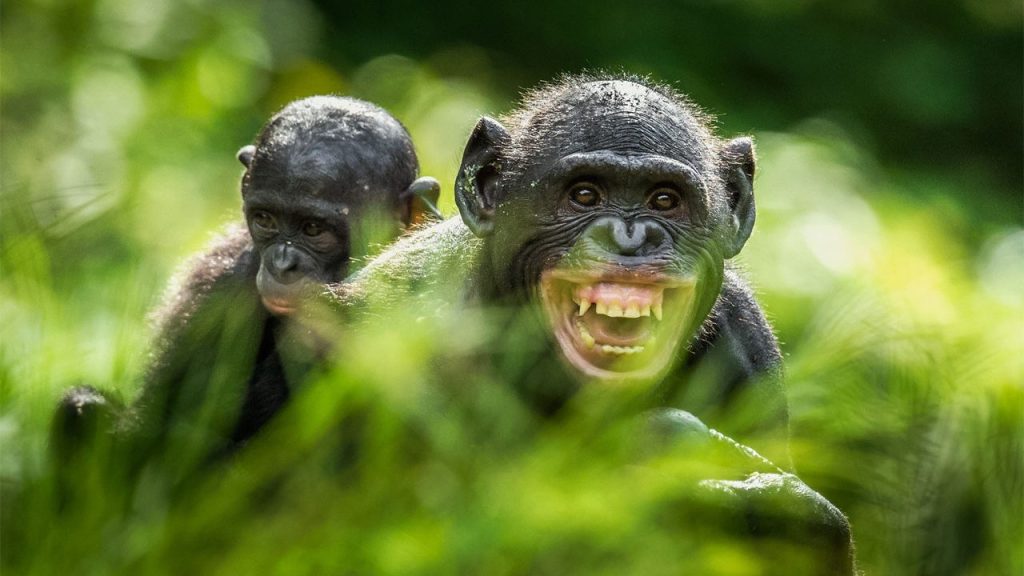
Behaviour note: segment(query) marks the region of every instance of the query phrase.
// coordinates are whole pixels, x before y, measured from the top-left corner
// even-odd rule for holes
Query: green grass
[[[615,414],[616,396],[583,394],[565,417],[551,423],[531,414],[502,383],[507,374],[477,368],[469,352],[489,335],[487,322],[447,318],[410,324],[408,311],[361,334],[321,376],[306,384],[279,420],[227,465],[194,471],[183,463],[165,462],[128,484],[102,472],[108,464],[101,452],[82,472],[79,504],[60,507],[45,444],[55,402],[66,387],[85,381],[134,397],[151,335],[145,318],[177,264],[239,213],[237,151],[279,104],[315,92],[339,91],[376,100],[407,124],[417,144],[425,175],[436,176],[449,191],[465,138],[477,117],[509,106],[483,79],[449,78],[425,64],[394,56],[376,58],[346,77],[310,57],[269,73],[244,11],[203,7],[204,28],[178,57],[158,65],[128,49],[138,28],[99,27],[73,37],[56,14],[3,32],[34,39],[33,49],[3,52],[5,105],[0,223],[0,563],[3,574],[175,574],[456,573],[761,574],[749,542],[701,531],[682,506],[697,479],[724,471],[683,451],[637,457],[635,427]],[[792,453],[801,478],[849,514],[862,568],[870,575],[1021,574],[1024,561],[1024,231],[979,216],[1019,209],[1019,189],[997,207],[969,205],[961,188],[933,173],[889,171],[836,125],[814,120],[783,133],[759,133],[756,230],[740,258],[783,342],[792,422]],[[424,369],[435,356],[450,360],[443,371]],[[47,64],[70,47],[61,69]],[[455,211],[450,192],[442,195],[442,209]],[[259,107],[245,94],[263,86]],[[27,106],[32,116],[9,114]]]

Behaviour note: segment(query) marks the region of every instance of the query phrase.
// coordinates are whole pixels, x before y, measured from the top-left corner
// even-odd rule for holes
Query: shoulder
[[[212,293],[235,290],[255,290],[253,281],[258,270],[258,258],[255,253],[249,233],[243,224],[233,223],[225,228],[209,242],[204,250],[191,257],[177,270],[164,294],[160,304],[151,315],[151,319],[161,331],[169,327],[167,323],[189,318]]]
[[[418,228],[405,235],[367,264],[353,279],[359,279],[381,274],[410,275],[422,275],[430,272],[428,265],[444,265],[454,262],[462,262],[463,268],[467,264],[466,259],[475,259],[479,251],[480,240],[466,227],[457,216],[441,222]]]
[[[687,362],[691,369],[708,366],[722,385],[721,389],[727,397],[756,383],[757,390],[770,388],[781,397],[782,357],[778,342],[770,324],[747,282],[738,271],[730,267],[726,269],[721,290],[717,300],[688,351]]]
[[[329,299],[356,315],[371,314],[403,305],[415,306],[425,310],[437,310],[465,299],[473,288],[471,278],[480,258],[482,243],[463,223],[460,218],[456,217],[413,230],[398,240],[374,258],[355,274],[343,282],[329,287]]]
[[[413,289],[433,286],[453,279],[451,275],[464,275],[475,268],[480,252],[481,242],[457,217],[415,230],[400,239],[370,262],[349,280],[353,284],[381,288],[383,284],[403,286]]]
[[[717,335],[726,337],[736,353],[748,364],[753,372],[760,372],[774,369],[782,362],[777,339],[763,310],[757,300],[749,283],[738,269],[730,265],[725,268],[722,290],[710,316],[711,326],[708,327]]]

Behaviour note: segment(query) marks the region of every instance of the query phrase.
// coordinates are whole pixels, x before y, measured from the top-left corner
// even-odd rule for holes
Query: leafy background
[[[281,573],[319,572],[358,556],[363,571],[513,573],[570,571],[656,573],[667,544],[630,515],[658,498],[594,490],[622,477],[588,468],[565,454],[565,439],[538,441],[517,453],[519,481],[510,485],[503,459],[475,461],[474,490],[456,489],[441,460],[427,460],[420,476],[448,500],[396,509],[386,522],[372,514],[412,488],[400,478],[378,483],[379,495],[298,472],[287,481],[294,489],[273,514],[250,507],[238,485],[210,489],[201,520],[165,508],[115,524],[70,522],[38,494],[47,483],[46,430],[60,390],[77,382],[99,383],[132,397],[150,336],[146,318],[178,263],[239,214],[237,151],[274,111],[295,97],[340,92],[388,107],[411,130],[425,173],[442,180],[444,211],[455,213],[450,191],[462,146],[477,117],[511,109],[519,91],[563,72],[592,68],[641,72],[671,83],[717,114],[722,134],[753,133],[759,148],[758,225],[741,257],[787,353],[794,456],[803,478],[850,515],[862,566],[870,574],[1019,574],[1024,568],[1024,365],[1024,230],[1022,226],[1022,16],[1020,3],[995,0],[855,1],[793,0],[624,3],[502,3],[488,7],[451,1],[346,3],[276,0],[265,2],[27,0],[3,5],[0,18],[0,478],[3,487],[2,562],[18,572],[174,571],[182,565],[210,574],[254,567]],[[318,414],[302,438],[329,438],[333,409],[344,411],[345,393],[309,396],[301,408]],[[431,339],[383,334],[362,351],[425,358]],[[533,564],[542,545],[613,539],[633,551],[614,561],[573,545]],[[583,515],[579,524],[550,528],[550,519],[578,513],[609,492],[619,496],[604,515]],[[272,466],[303,468],[272,449],[250,455],[257,478]],[[706,556],[725,573],[759,573],[736,555]],[[334,376],[390,385],[370,367]],[[361,506],[316,509],[326,493]],[[402,460],[382,456],[380,475],[394,478]],[[411,359],[388,374],[419,382]],[[468,444],[453,443],[444,458],[467,457]],[[552,470],[575,470],[562,481],[545,480]],[[432,431],[443,425],[409,407]],[[175,551],[197,550],[188,565]],[[501,562],[481,551],[502,549]],[[500,402],[499,416],[516,410]]]

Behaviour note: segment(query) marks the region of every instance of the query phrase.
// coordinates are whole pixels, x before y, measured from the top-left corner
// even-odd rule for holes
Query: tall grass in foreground
[[[137,229],[156,230],[174,222],[108,209],[70,233],[42,217],[30,191],[5,187],[0,202],[0,566],[4,574],[471,573],[760,574],[757,545],[716,531],[693,495],[695,481],[737,472],[688,445],[648,451],[635,421],[619,412],[633,398],[628,392],[585,390],[559,419],[542,419],[525,407],[505,383],[527,368],[537,340],[503,340],[507,362],[491,367],[475,361],[474,351],[491,346],[498,324],[476,316],[435,317],[430,310],[395,310],[354,337],[341,334],[337,356],[298,391],[290,407],[257,439],[227,461],[194,469],[184,460],[166,458],[129,483],[118,479],[101,447],[75,473],[76,499],[60,502],[46,444],[50,420],[61,389],[83,381],[134,396],[149,337],[144,318],[167,272]],[[1020,574],[1024,568],[1024,303],[1020,291],[1023,232],[975,229],[968,211],[941,205],[942,189],[909,190],[872,171],[868,159],[811,132],[759,137],[758,227],[742,258],[783,341],[791,415],[793,459],[801,478],[849,514],[862,570],[885,575]],[[781,547],[766,550],[780,559],[799,560]],[[800,573],[792,564],[779,563],[780,573]],[[193,415],[181,413],[179,424],[188,427]]]
[[[717,532],[693,495],[699,479],[736,477],[737,471],[684,443],[652,451],[642,443],[642,429],[622,408],[636,399],[636,391],[584,389],[560,417],[546,420],[527,409],[506,383],[514,371],[528,368],[534,343],[516,340],[507,319],[481,315],[437,316],[424,311],[397,309],[357,334],[338,333],[338,354],[299,390],[290,406],[260,437],[226,461],[192,466],[172,459],[152,465],[130,482],[120,481],[102,445],[76,470],[74,499],[60,500],[53,465],[46,458],[46,431],[62,376],[44,367],[68,362],[61,332],[32,335],[23,283],[32,283],[30,251],[4,259],[7,321],[0,374],[3,379],[2,558],[5,574],[459,573],[766,574],[758,559],[766,554],[780,562],[770,573],[802,573],[794,551]],[[986,295],[969,279],[946,267],[930,303],[898,283],[899,249],[878,260],[878,269],[822,300],[795,341],[788,343],[787,370],[792,410],[793,458],[803,479],[850,515],[862,568],[873,574],[1016,574],[1024,565],[1021,492],[1024,488],[1019,310]],[[478,351],[496,345],[508,345],[506,362],[492,367],[478,361]],[[914,260],[927,268],[941,253],[917,252]],[[942,299],[955,304],[950,316],[935,316]],[[38,309],[61,308],[43,292]],[[194,414],[180,414],[184,426]]]

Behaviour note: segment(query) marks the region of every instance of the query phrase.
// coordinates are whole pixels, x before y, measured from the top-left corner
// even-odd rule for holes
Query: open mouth
[[[683,331],[690,322],[695,282],[692,278],[681,278],[659,274],[613,273],[589,273],[556,269],[545,272],[541,279],[541,298],[556,339],[569,363],[588,377],[607,379],[648,379],[656,377],[669,367]]]

